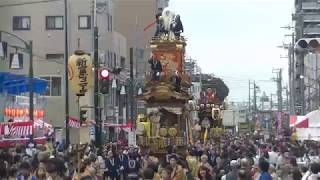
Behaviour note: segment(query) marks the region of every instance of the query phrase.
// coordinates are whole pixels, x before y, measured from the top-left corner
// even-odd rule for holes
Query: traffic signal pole
[[[95,126],[95,139],[96,147],[98,148],[98,152],[101,153],[102,142],[101,141],[101,133],[102,129],[101,114],[99,108],[99,103],[100,105],[99,98],[99,79],[98,75],[99,69],[99,65],[98,60],[99,62],[98,55],[98,28],[96,25],[94,28],[94,108]]]
[[[98,30],[96,12],[96,1],[93,1],[94,3],[93,9],[94,29],[93,35],[94,39],[94,65],[94,109],[95,129],[95,144],[97,148],[99,156],[102,152],[102,140],[101,136],[102,128],[101,115],[99,97],[99,76],[98,78],[99,72],[99,66],[98,47]]]
[[[69,88],[68,69],[68,58],[69,54],[68,49],[68,0],[64,0],[64,10],[65,10],[64,14],[65,18],[64,17],[65,35],[65,49],[64,58],[65,62],[64,66],[65,66],[64,70],[65,72],[64,76],[65,80],[65,119],[66,137],[66,148],[68,148],[70,144],[70,140],[69,123]]]

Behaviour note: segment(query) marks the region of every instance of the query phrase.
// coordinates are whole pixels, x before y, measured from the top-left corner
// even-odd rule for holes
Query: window
[[[89,16],[79,16],[78,19],[78,28],[81,29],[90,29],[91,27],[91,17]]]
[[[63,28],[63,16],[46,16],[46,29],[51,30],[62,30]]]
[[[40,77],[40,78],[48,81],[48,87],[45,93],[43,94],[46,96],[61,96],[61,77],[54,76],[50,77],[52,76],[43,76],[45,77]]]
[[[51,60],[61,60],[62,59],[63,61],[64,57],[64,54],[46,54],[46,59]]]
[[[31,21],[31,17],[29,16],[14,16],[13,19],[13,30],[30,30]]]

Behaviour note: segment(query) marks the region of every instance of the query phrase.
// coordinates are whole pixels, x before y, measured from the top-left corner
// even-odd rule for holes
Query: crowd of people
[[[155,157],[150,150],[146,148],[119,146],[112,144],[105,144],[103,153],[98,155],[94,146],[89,144],[76,147],[63,148],[57,144],[37,145],[33,143],[0,150],[0,180],[58,180],[62,179],[85,180],[100,180],[104,179],[121,180],[137,180],[141,179],[150,180],[302,180],[312,180],[319,179],[320,167],[319,153],[320,145],[318,142],[305,142],[277,140],[270,140],[266,141],[252,136],[230,136],[226,135],[218,140],[210,141],[204,144],[199,141],[185,147],[185,153],[178,152],[179,148],[173,147],[168,147],[166,155]]]

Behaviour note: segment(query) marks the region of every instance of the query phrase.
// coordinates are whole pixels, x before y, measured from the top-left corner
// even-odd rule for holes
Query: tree
[[[228,87],[221,78],[215,77],[211,75],[207,74],[203,74],[202,77],[202,90],[205,90],[209,88],[216,90],[216,96],[218,99],[220,103],[222,103],[226,97],[227,97],[229,93],[229,89]]]

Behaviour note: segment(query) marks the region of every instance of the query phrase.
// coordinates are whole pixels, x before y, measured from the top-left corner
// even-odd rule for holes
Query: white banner
[[[136,133],[133,131],[129,131],[128,136],[128,145],[131,146],[136,146]]]
[[[298,136],[298,140],[309,140],[320,141],[320,136],[319,132],[320,128],[296,128],[297,136]]]

